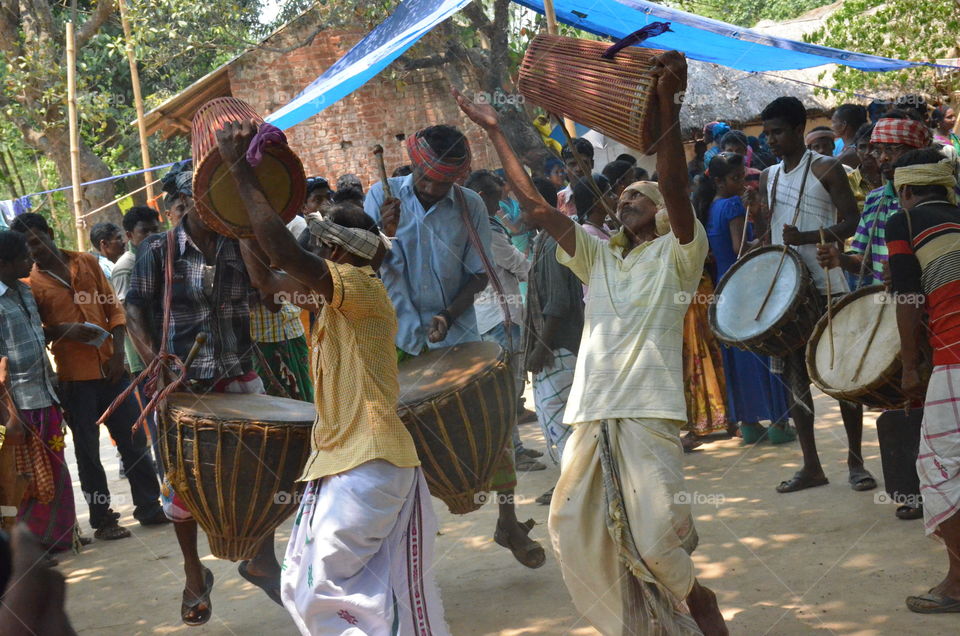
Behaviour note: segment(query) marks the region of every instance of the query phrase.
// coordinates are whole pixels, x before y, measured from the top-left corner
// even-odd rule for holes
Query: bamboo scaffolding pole
[[[142,166],[145,170],[151,166],[148,144],[148,138],[144,116],[144,110],[136,56],[133,44],[132,31],[127,17],[126,0],[118,0],[122,27],[124,34],[126,51],[129,65],[136,112],[142,162]],[[153,185],[154,181],[151,170],[143,174],[146,187],[146,197],[148,202],[152,201],[154,197]]]
[[[82,196],[80,186],[81,181],[79,166],[79,140],[77,116],[76,91],[76,52],[74,26],[74,22],[66,22],[67,87],[68,124],[69,132],[71,167],[71,189],[73,201],[73,210],[76,227],[77,247],[78,251],[84,251],[86,242],[85,222],[82,218]]]
[[[547,32],[552,35],[559,35],[555,9],[553,0],[544,0],[544,11],[547,23]],[[562,123],[565,135],[569,140],[576,136],[575,124],[570,118],[564,117]]]

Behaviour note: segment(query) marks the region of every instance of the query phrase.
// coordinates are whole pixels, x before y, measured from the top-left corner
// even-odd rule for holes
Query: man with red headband
[[[471,155],[467,139],[455,127],[441,125],[425,128],[407,139],[406,145],[413,169],[412,174],[387,180],[392,197],[385,199],[382,182],[371,185],[363,207],[393,242],[392,249],[384,256],[379,272],[397,313],[398,327],[396,342],[399,363],[432,349],[480,340],[473,304],[475,295],[486,289],[488,280],[481,252],[470,238],[472,233],[492,264],[491,232],[485,205],[479,195],[458,185],[470,172]],[[498,544],[511,550],[517,560],[531,568],[541,567],[545,560],[545,552],[539,544],[528,537],[533,522],[521,524],[517,520],[513,494],[516,478],[512,441],[505,450],[490,487],[498,493],[499,517],[494,538]]]
[[[871,151],[878,160],[885,184],[867,195],[859,222],[848,253],[841,255],[835,244],[819,247],[821,265],[840,267],[858,276],[863,268],[862,286],[884,283],[883,269],[888,260],[888,251],[885,236],[885,227],[889,218],[901,209],[893,184],[894,162],[909,150],[929,147],[931,140],[930,130],[922,123],[911,119],[903,111],[891,111],[878,120],[870,137]]]

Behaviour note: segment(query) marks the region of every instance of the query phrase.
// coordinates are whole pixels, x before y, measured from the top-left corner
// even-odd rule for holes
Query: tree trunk
[[[25,141],[54,162],[61,185],[71,184],[71,167],[69,137],[64,127],[49,128],[42,132],[26,127],[21,128]],[[111,176],[111,172],[107,165],[81,140],[80,147],[80,163],[79,168],[81,182],[87,182]],[[88,186],[82,187],[82,207],[84,213],[101,207],[113,201],[115,193],[114,182],[105,182]],[[92,215],[81,220],[88,229],[98,222],[107,221],[119,224],[121,217],[119,209],[115,206],[110,206]]]

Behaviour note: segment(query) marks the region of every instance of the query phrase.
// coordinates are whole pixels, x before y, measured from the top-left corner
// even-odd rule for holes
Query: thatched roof
[[[774,98],[784,95],[791,95],[800,99],[811,113],[824,113],[832,108],[832,102],[813,94],[813,88],[799,83],[777,79],[771,75],[744,72],[712,64],[689,59],[688,86],[681,115],[684,137],[695,135],[707,123],[717,120],[728,122],[733,128],[740,128],[749,123],[757,122],[761,111]]]

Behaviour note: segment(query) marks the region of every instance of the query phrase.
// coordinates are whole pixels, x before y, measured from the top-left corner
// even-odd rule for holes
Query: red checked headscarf
[[[901,144],[916,148],[924,148],[930,145],[931,135],[927,126],[920,122],[909,119],[882,118],[876,123],[870,139],[871,143],[878,143]]]
[[[415,135],[406,139],[406,146],[411,162],[422,170],[425,176],[433,181],[448,182],[456,182],[469,174],[471,165],[471,155],[468,142],[464,141],[467,151],[466,156],[461,158],[453,158],[438,156],[429,145],[426,139],[422,135],[422,130]]]

